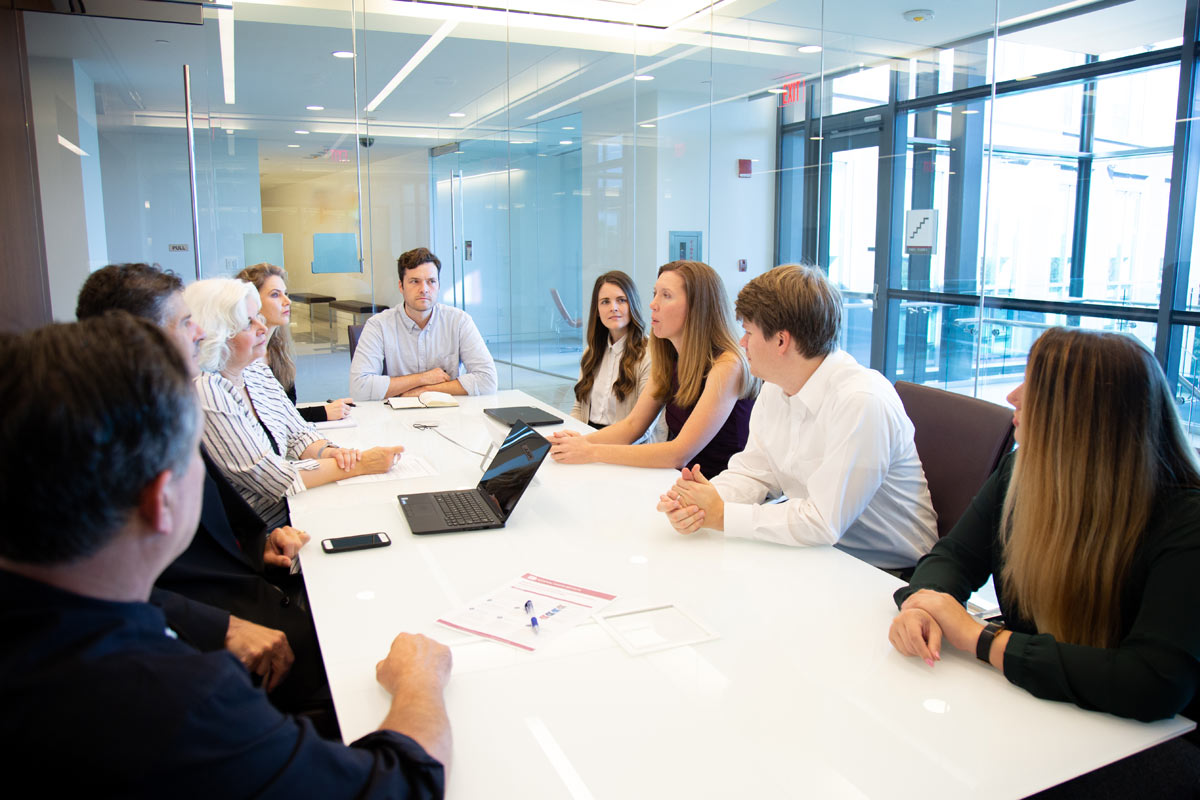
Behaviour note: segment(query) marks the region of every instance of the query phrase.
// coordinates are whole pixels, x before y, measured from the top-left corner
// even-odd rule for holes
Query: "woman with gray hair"
[[[254,286],[239,280],[219,278],[197,281],[186,288],[183,295],[196,323],[207,332],[196,359],[202,372],[195,380],[205,417],[204,446],[232,484],[270,528],[289,523],[285,497],[344,478],[388,471],[399,458],[403,447],[378,447],[364,452],[335,446],[300,416],[267,366],[261,361],[267,345],[266,327],[260,314],[261,300]]]

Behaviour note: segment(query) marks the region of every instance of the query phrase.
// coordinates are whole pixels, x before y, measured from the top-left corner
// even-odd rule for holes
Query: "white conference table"
[[[310,490],[291,499],[293,523],[312,534],[302,564],[338,717],[347,743],[378,727],[390,700],[374,679],[374,667],[398,631],[421,632],[451,646],[455,662],[446,697],[455,743],[449,798],[659,798],[665,797],[844,798],[1016,798],[1045,788],[1186,732],[1194,725],[1184,717],[1146,724],[1034,698],[973,658],[946,647],[936,668],[894,652],[887,639],[897,579],[832,548],[792,548],[702,533],[681,537],[654,508],[657,497],[674,481],[674,471],[545,462],[504,529],[415,537],[398,507],[397,493],[471,487],[480,479],[479,458],[412,423],[436,421],[440,432],[480,451],[507,431],[480,411],[489,406],[544,405],[519,391],[462,400],[461,408],[396,412],[375,402],[356,408],[357,428],[329,431],[333,441],[350,446],[400,443],[438,468],[439,476]],[[607,612],[675,602],[719,634],[716,640],[639,656],[628,655],[598,624],[586,622],[532,654],[437,625],[435,620],[526,571],[617,595]],[[390,547],[333,555],[321,553],[319,539],[384,530],[394,540]]]

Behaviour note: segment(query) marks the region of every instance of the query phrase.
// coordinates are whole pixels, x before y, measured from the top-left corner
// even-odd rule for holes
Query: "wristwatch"
[[[981,661],[990,664],[990,653],[993,641],[998,634],[1006,629],[1003,624],[995,622],[988,622],[981,632],[977,641],[976,652],[976,657]]]

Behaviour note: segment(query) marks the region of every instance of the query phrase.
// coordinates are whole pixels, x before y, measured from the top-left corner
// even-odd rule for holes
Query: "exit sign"
[[[788,84],[784,84],[781,88],[785,91],[780,96],[780,107],[786,106],[801,101],[803,97],[804,85],[804,80],[802,79]]]
[[[350,161],[349,151],[346,149],[335,149],[337,148],[329,150],[329,159],[334,162],[341,162],[346,163]]]

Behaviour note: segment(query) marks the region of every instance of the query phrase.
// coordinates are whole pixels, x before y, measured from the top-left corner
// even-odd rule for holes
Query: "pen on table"
[[[354,402],[347,401],[343,404],[350,407],[357,407]],[[327,404],[331,404],[336,401],[332,399],[327,399],[326,402]],[[386,403],[386,399],[384,402]]]
[[[526,614],[531,614],[533,611],[533,604],[532,600],[527,600],[524,605],[524,609]]]
[[[531,617],[531,627],[534,633],[537,634],[539,633],[539,625],[538,621],[536,617]]]

